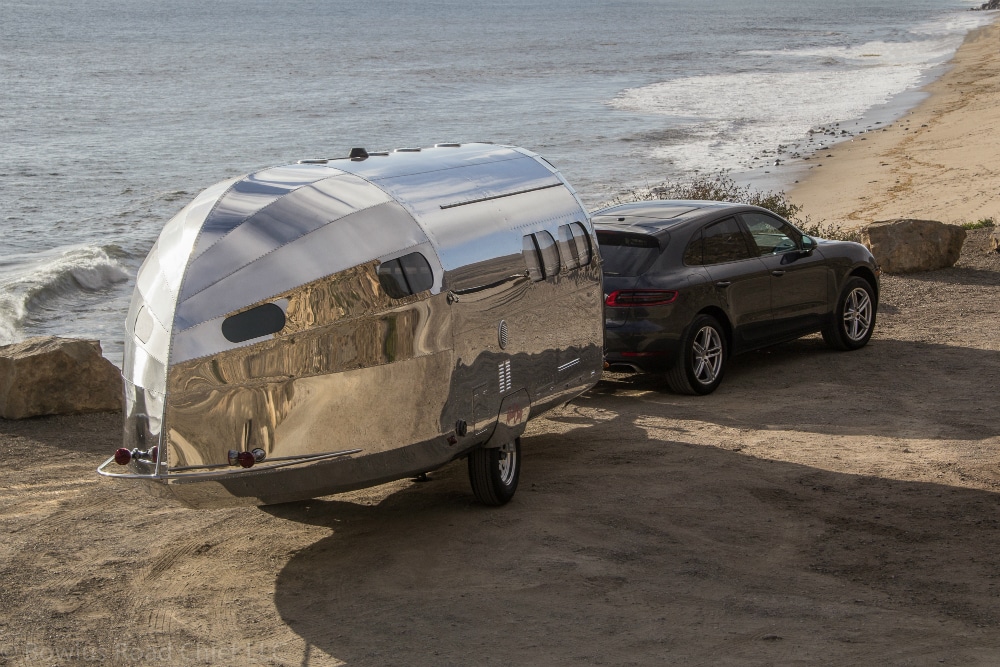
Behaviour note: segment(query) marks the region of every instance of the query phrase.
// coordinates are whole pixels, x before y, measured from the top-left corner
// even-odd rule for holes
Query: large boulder
[[[1000,253],[1000,230],[995,229],[990,235],[988,241],[988,247],[991,252],[996,252]]]
[[[933,270],[952,266],[958,260],[967,231],[959,226],[945,224],[937,221],[909,219],[897,219],[871,223],[861,229],[861,242],[868,247],[883,270],[888,273],[907,273]]]
[[[123,397],[123,384],[119,370],[102,355],[100,341],[52,337],[34,337],[12,345],[0,346],[0,418],[19,419],[41,415],[66,414],[121,410]]]

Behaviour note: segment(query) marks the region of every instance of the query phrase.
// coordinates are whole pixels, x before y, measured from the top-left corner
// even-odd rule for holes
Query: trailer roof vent
[[[439,143],[434,145],[437,148],[456,148],[461,147],[462,144],[458,143]]]
[[[419,152],[422,150],[419,148],[398,148],[393,151],[398,153],[402,152]]]
[[[351,149],[349,156],[350,159],[355,160],[362,160],[367,159],[369,155],[365,148],[361,147],[356,147]]]

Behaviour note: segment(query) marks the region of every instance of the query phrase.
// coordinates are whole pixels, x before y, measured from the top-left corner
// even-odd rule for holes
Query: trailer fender
[[[531,400],[526,388],[505,396],[501,403],[496,427],[490,438],[482,447],[486,448],[497,448],[511,443],[524,433],[531,411]]]

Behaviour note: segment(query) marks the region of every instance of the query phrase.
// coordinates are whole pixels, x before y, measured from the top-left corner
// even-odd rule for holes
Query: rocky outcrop
[[[958,259],[967,233],[963,228],[935,221],[908,219],[873,222],[861,229],[862,243],[868,247],[886,273],[907,273],[933,270],[952,266]]]
[[[977,8],[973,7],[972,10],[995,10],[1000,9],[1000,0],[989,0],[988,2],[981,4],[981,6]]]
[[[21,342],[0,347],[0,418],[19,419],[41,415],[66,414],[120,410],[122,405],[123,387],[120,372],[112,363],[103,357],[100,341],[52,337],[34,337]]]

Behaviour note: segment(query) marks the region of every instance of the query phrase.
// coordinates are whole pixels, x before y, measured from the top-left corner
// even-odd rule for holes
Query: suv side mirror
[[[814,239],[807,235],[803,235],[801,241],[801,255],[806,256],[810,256],[818,244]]]

